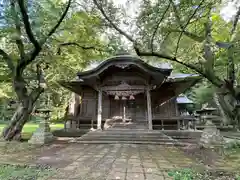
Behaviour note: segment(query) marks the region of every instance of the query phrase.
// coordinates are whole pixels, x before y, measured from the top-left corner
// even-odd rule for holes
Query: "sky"
[[[226,21],[228,21],[235,15],[237,10],[236,11],[236,6],[240,6],[240,0],[225,0],[223,7],[221,11],[221,13],[223,17]],[[128,8],[128,14],[130,15],[135,13],[137,8],[136,7],[138,3],[141,0],[135,0],[134,1],[134,5],[131,5],[131,7],[127,6],[124,7]],[[128,2],[130,2],[134,0],[131,0],[114,0],[114,3],[117,5],[124,5]]]
[[[226,2],[225,6],[222,8],[221,13],[223,17],[226,21],[228,21],[235,15],[237,11],[236,6],[239,7],[240,5],[240,0],[232,0],[234,1],[230,1]]]

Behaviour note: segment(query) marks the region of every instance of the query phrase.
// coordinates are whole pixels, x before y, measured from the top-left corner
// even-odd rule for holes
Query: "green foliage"
[[[225,149],[228,150],[240,150],[240,141],[235,140],[235,141],[230,142],[225,145]]]
[[[46,168],[42,168],[23,166],[3,165],[0,165],[0,179],[3,180],[23,179],[26,180],[40,179],[44,179],[54,174],[54,170],[52,169]]]
[[[191,169],[183,169],[181,170],[177,170],[171,171],[167,174],[171,177],[173,177],[174,180],[191,180],[195,179],[198,175],[198,173],[197,173]]]
[[[214,180],[218,178],[219,176],[224,178],[225,179],[233,179],[240,180],[240,176],[237,174],[231,174],[224,172],[213,172],[213,173],[206,171],[199,173],[201,172],[194,171],[196,170],[185,168],[187,169],[173,170],[168,172],[168,175],[174,179],[175,180],[204,180],[202,179]]]
[[[202,105],[207,103],[211,106],[215,106],[215,102],[213,100],[213,95],[215,91],[216,90],[214,86],[209,83],[205,81],[198,84],[194,87],[193,87],[189,93],[189,95],[194,102],[195,103],[195,107],[198,109],[202,107]]]

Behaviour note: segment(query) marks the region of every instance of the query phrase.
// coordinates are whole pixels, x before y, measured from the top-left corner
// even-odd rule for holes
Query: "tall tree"
[[[26,81],[26,77],[24,76],[26,72],[28,67],[29,67],[38,60],[38,56],[46,43],[59,27],[63,21],[67,14],[70,8],[72,1],[68,0],[60,17],[52,28],[47,33],[43,35],[40,28],[38,32],[33,28],[33,24],[37,21],[30,19],[29,14],[33,14],[36,7],[37,7],[41,4],[37,4],[32,1],[16,0],[10,0],[6,5],[6,11],[4,15],[9,15],[10,19],[7,23],[11,23],[12,20],[12,26],[5,26],[9,29],[14,32],[7,37],[11,37],[10,41],[14,41],[15,45],[11,47],[18,49],[18,53],[14,55],[11,54],[11,50],[0,49],[0,54],[7,65],[9,69],[11,79],[13,88],[17,96],[19,105],[9,124],[3,131],[2,135],[5,140],[19,139],[21,131],[24,125],[28,119],[33,109],[34,105],[42,92],[44,91],[45,85],[43,74],[43,70],[44,68],[42,64],[37,64],[35,68],[31,70],[36,72],[35,85],[30,87],[29,86]],[[7,8],[8,5],[11,9]],[[37,36],[40,34],[42,36]]]
[[[235,6],[236,12],[233,18],[228,22],[224,21],[221,15],[221,9],[222,5],[220,0],[200,0],[188,1],[184,0],[176,1],[171,0],[163,1],[164,0],[153,1],[149,0],[139,1],[140,11],[139,15],[135,21],[137,28],[134,35],[124,30],[111,18],[112,16],[106,5],[110,1],[106,1],[93,0],[96,6],[102,14],[104,18],[115,30],[126,38],[132,43],[137,55],[141,56],[150,57],[154,56],[161,59],[165,59],[182,65],[196,72],[208,80],[218,89],[217,98],[220,107],[228,118],[228,121],[240,127],[240,121],[237,104],[240,99],[240,92],[236,77],[238,64],[239,52],[239,40],[240,36],[238,23],[240,15],[240,6],[236,2]],[[222,65],[226,65],[226,68]]]

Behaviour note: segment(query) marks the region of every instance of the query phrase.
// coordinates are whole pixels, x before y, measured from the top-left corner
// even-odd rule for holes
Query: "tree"
[[[228,22],[224,21],[221,15],[221,1],[217,0],[200,0],[188,1],[184,0],[176,1],[171,0],[165,1],[161,0],[155,1],[148,0],[140,1],[140,12],[136,21],[136,27],[141,27],[136,29],[134,35],[130,34],[117,25],[111,17],[113,16],[109,12],[107,7],[108,1],[92,0],[100,11],[104,18],[111,26],[115,30],[126,38],[131,42],[136,53],[140,56],[151,57],[155,57],[168,60],[182,65],[196,72],[213,84],[218,89],[217,98],[219,106],[223,111],[229,121],[224,123],[231,123],[240,127],[240,121],[237,104],[240,99],[240,90],[237,83],[236,74],[238,74],[236,67],[240,67],[238,61],[239,55],[239,29],[238,22],[240,15],[240,6],[237,5],[238,1],[236,1],[235,7],[237,10],[232,20]]]
[[[49,101],[49,107],[52,111],[52,120],[62,119],[65,109],[68,104],[70,92],[58,85],[57,80],[70,80],[75,78],[77,72],[82,70],[93,61],[102,59],[114,53],[116,49],[122,49],[121,40],[115,36],[101,38],[107,28],[99,17],[93,5],[88,1],[79,3],[71,3],[71,7],[69,7],[68,14],[66,14],[65,19],[52,35],[48,39],[41,48],[39,55],[23,70],[22,77],[25,83],[28,95],[32,92],[40,87],[40,80],[43,86],[46,82],[48,87],[44,94],[38,97],[30,108],[34,107],[38,108],[46,97]],[[28,1],[26,7],[33,34],[36,39],[44,39],[49,32],[49,27],[51,27],[59,17],[59,13],[62,9],[63,5],[62,1],[54,1],[42,0],[40,1]],[[20,57],[19,52],[16,46],[16,37],[19,37],[16,33],[15,20],[13,11],[9,8],[7,3],[5,3],[0,15],[3,20],[0,30],[1,40],[1,48],[8,54],[16,68]],[[10,89],[14,75],[9,73],[9,69],[3,60],[0,65],[1,69],[0,78],[0,82],[3,87],[3,95],[6,96],[0,99],[3,104],[1,108],[1,113],[5,116],[4,120],[8,122],[7,118],[12,114],[13,109],[6,111],[9,102],[19,100],[20,108],[23,106],[20,100]],[[30,118],[31,114],[30,109],[26,116],[20,120],[22,125],[18,126],[18,120],[14,115],[9,126],[13,128],[18,128],[16,135],[14,131],[10,138],[4,138],[7,140],[16,139],[20,139],[20,132],[24,124],[29,120],[35,120],[34,116]],[[25,52],[29,52],[33,51],[33,46],[24,28],[24,23],[20,14],[20,9],[17,3],[16,10],[19,16],[22,43],[24,44]],[[38,67],[39,73],[45,66],[49,67],[44,69],[44,76],[40,72],[41,78],[36,78],[36,66]],[[16,126],[11,124],[16,122]],[[41,89],[43,93],[44,88]],[[6,128],[4,132],[6,134]]]
[[[38,56],[51,36],[52,36],[62,23],[68,12],[72,2],[71,0],[68,1],[63,12],[58,20],[54,26],[50,30],[46,35],[36,36],[42,32],[40,31],[37,32],[33,30],[32,25],[37,22],[30,21],[29,14],[34,13],[32,8],[36,5],[33,1],[27,1],[27,3],[23,0],[12,0],[8,3],[10,4],[6,3],[6,8],[8,5],[11,9],[6,9],[5,15],[7,16],[9,13],[13,21],[14,29],[12,26],[11,29],[14,33],[11,36],[11,41],[15,40],[14,41],[18,51],[18,55],[13,55],[9,53],[3,49],[0,49],[0,54],[7,65],[9,69],[10,75],[12,81],[12,85],[18,99],[19,105],[9,124],[3,131],[2,135],[5,140],[17,139],[21,138],[20,134],[23,127],[33,110],[34,105],[41,94],[44,90],[45,86],[43,71],[44,68],[42,64],[37,64],[34,70],[32,68],[31,71],[36,71],[36,78],[35,85],[30,87],[26,82],[26,78],[25,74],[28,69],[27,68],[38,60]],[[31,6],[29,12],[27,6]],[[31,43],[32,45],[28,44]]]

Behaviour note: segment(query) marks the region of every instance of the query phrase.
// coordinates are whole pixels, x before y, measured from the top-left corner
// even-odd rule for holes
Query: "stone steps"
[[[100,130],[90,132],[86,134],[79,138],[75,138],[72,142],[74,142],[84,144],[117,144],[115,143],[122,144],[156,144],[163,145],[180,146],[184,146],[195,143],[195,139],[191,139],[190,137],[186,137],[182,136],[182,137],[176,136],[177,139],[177,137],[181,140],[180,141],[164,134],[162,131],[156,130],[148,131],[150,130],[128,129],[111,129],[107,130],[99,131]]]
[[[88,140],[74,141],[74,140],[70,142],[72,142],[82,144],[140,144],[153,145],[157,145],[174,146],[178,146],[182,147],[190,145],[190,143],[186,142],[188,143],[180,142],[163,142],[159,141],[161,142],[145,141],[111,141],[101,140],[103,141],[97,140],[92,140],[86,141]]]

